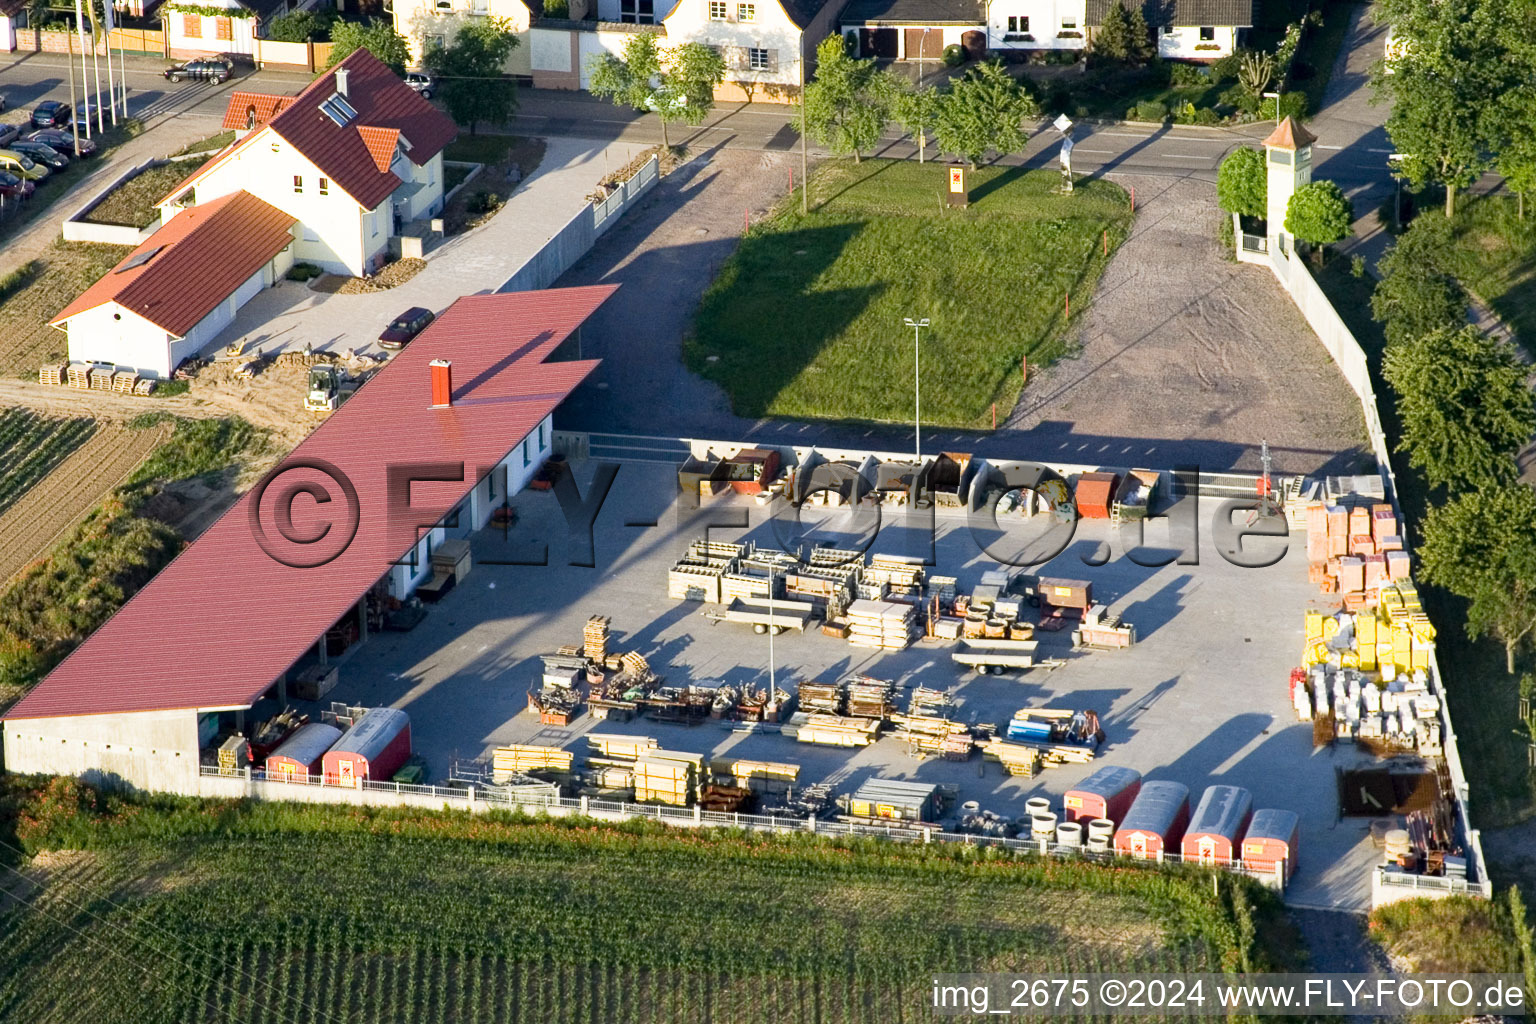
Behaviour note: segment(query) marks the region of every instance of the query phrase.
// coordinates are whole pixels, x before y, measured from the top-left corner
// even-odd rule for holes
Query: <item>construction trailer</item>
[[[395,708],[371,708],[349,728],[323,757],[323,773],[326,784],[361,788],[361,782],[389,780],[411,755],[411,735],[409,719],[405,712]]]
[[[1064,818],[1068,821],[1107,819],[1117,822],[1121,821],[1141,790],[1142,776],[1137,770],[1121,766],[1103,766],[1063,795]]]
[[[1152,780],[1144,783],[1114,835],[1114,849],[1118,854],[1139,859],[1161,860],[1165,852],[1177,851],[1188,824],[1190,815],[1188,786],[1168,780]]]
[[[1251,792],[1242,787],[1227,785],[1214,785],[1206,788],[1196,808],[1182,842],[1182,858],[1205,864],[1229,864],[1238,859],[1238,850],[1253,813]]]
[[[324,754],[331,749],[342,736],[342,730],[333,725],[311,721],[295,731],[265,759],[266,779],[273,781],[308,781],[309,777],[322,774]]]
[[[934,822],[943,806],[939,787],[933,784],[890,779],[870,778],[860,785],[850,798],[848,804],[850,817],[911,822]]]
[[[1298,863],[1299,837],[1299,815],[1292,811],[1279,809],[1260,809],[1254,813],[1241,844],[1243,866],[1248,869],[1274,872],[1279,864],[1284,864],[1284,876],[1287,880],[1294,874]]]

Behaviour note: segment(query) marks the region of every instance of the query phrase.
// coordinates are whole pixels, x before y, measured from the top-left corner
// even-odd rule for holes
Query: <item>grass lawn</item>
[[[42,256],[0,279],[0,374],[33,376],[45,361],[63,357],[68,346],[65,334],[47,325],[48,321],[131,251],[131,247],[65,242],[57,239]]]
[[[1484,828],[1519,819],[1533,802],[1526,751],[1529,740],[1518,718],[1518,673],[1533,671],[1529,654],[1517,660],[1517,676],[1506,673],[1503,646],[1494,640],[1471,641],[1465,634],[1466,603],[1444,590],[1420,583],[1420,594],[1437,631],[1438,661],[1446,677],[1444,681],[1470,787],[1470,805],[1475,823]],[[1371,360],[1374,389],[1388,441],[1393,444],[1402,435],[1393,392],[1380,376],[1380,359],[1386,343],[1379,324],[1371,318],[1369,301],[1374,285],[1373,277],[1353,278],[1344,259],[1335,259],[1317,276],[1320,284]],[[1399,486],[1399,496],[1412,536],[1416,535],[1431,498],[1421,473],[1408,465],[1407,456],[1394,451],[1393,466]]]
[[[1473,198],[1459,197],[1455,225],[1456,247],[1452,254],[1453,270],[1466,288],[1490,305],[1515,333],[1517,340],[1528,355],[1536,355],[1536,200],[1528,200],[1525,219],[1518,219],[1516,198],[1490,196]],[[1426,210],[1420,216],[1441,216],[1437,211]]]
[[[1392,954],[1408,962],[1412,973],[1519,973],[1522,969],[1518,937],[1512,927],[1509,908],[1502,899],[1486,900],[1465,896],[1442,899],[1406,900],[1379,908],[1370,915],[1370,934]]]
[[[472,168],[458,164],[444,165],[444,194],[450,192],[467,178]]]
[[[684,353],[689,368],[724,387],[738,415],[807,419],[908,422],[912,415],[913,339],[902,318],[928,317],[933,327],[923,335],[923,423],[975,429],[988,425],[994,401],[1001,419],[1019,398],[1021,356],[1037,369],[1068,353],[1073,344],[1062,306],[1069,291],[1074,318],[1087,307],[1107,260],[1102,253],[1106,231],[1111,255],[1128,232],[1132,220],[1124,190],[1104,180],[1082,182],[1071,197],[1054,194],[1058,173],[985,166],[971,175],[972,205],[964,211],[940,208],[945,166],[870,159],[861,164],[834,163],[811,180],[811,214],[802,218],[794,201],[751,229],[705,294]]]
[[[0,789],[0,838],[31,851],[49,848],[44,892],[0,916],[7,971],[0,975],[0,1019],[103,1023],[155,1020],[254,1020],[630,1022],[879,1022],[926,1019],[933,971],[1196,971],[1288,969],[1271,947],[1285,928],[1278,899],[1250,882],[1224,876],[1215,895],[1209,872],[996,859],[946,848],[889,844],[841,846],[811,836],[768,838],[586,822],[345,807],[154,800],[99,807],[98,796],[71,780],[54,780],[41,798],[15,795],[29,780],[9,779],[11,816]]]
[[[88,222],[109,225],[125,225],[142,229],[159,218],[154,205],[212,157],[211,151],[204,159],[178,161],[147,169],[124,182],[110,193],[83,218]]]

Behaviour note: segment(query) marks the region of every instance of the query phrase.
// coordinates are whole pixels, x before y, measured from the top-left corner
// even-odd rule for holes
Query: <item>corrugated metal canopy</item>
[[[602,286],[461,297],[267,476],[272,486],[254,488],[4,716],[13,719],[249,705],[412,548],[418,537],[417,525],[435,522],[557,406],[597,366],[597,360],[549,363],[544,361],[618,286]],[[315,480],[314,464],[331,468],[356,491],[356,535],[333,560],[310,569],[282,564],[267,553],[280,527],[271,518],[271,500],[286,487]],[[390,468],[463,462],[466,480],[410,486],[411,514],[389,515]],[[343,537],[346,501],[339,485],[321,477],[332,502],[293,501],[292,533],[302,535],[332,524]],[[435,359],[449,359],[454,382],[454,405],[431,408],[428,364]],[[258,522],[269,532],[266,548],[259,540]],[[256,498],[266,499],[258,520]]]

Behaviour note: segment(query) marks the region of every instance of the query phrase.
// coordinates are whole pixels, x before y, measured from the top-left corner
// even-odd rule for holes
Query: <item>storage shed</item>
[[[1110,472],[1085,472],[1078,477],[1075,492],[1075,502],[1080,517],[1087,519],[1109,519],[1111,515],[1111,507],[1119,478],[1118,474]]]
[[[393,708],[374,708],[367,711],[323,756],[323,772],[326,784],[360,788],[364,780],[389,780],[411,754],[409,718],[403,711]]]
[[[1246,788],[1227,785],[1207,786],[1196,808],[1182,843],[1183,858],[1205,864],[1228,864],[1236,860],[1240,843],[1252,817],[1252,795]]]
[[[333,725],[317,722],[311,722],[302,726],[292,734],[267,757],[265,767],[267,778],[273,781],[306,781],[310,775],[321,775],[323,756],[342,736],[342,730]]]
[[[1177,782],[1162,780],[1144,782],[1114,836],[1115,853],[1143,859],[1159,859],[1166,851],[1177,850],[1189,820],[1189,787]]]
[[[1243,866],[1251,870],[1274,871],[1277,864],[1284,862],[1284,875],[1288,880],[1294,873],[1298,864],[1299,816],[1293,811],[1277,809],[1260,809],[1254,813],[1246,834],[1241,844]]]
[[[1120,822],[1141,790],[1142,778],[1139,772],[1131,768],[1118,766],[1102,766],[1063,796],[1064,820],[1079,821],[1100,818]]]
[[[865,781],[851,797],[848,812],[855,817],[888,819],[902,821],[933,821],[937,814],[940,800],[937,785],[926,783],[872,778]]]

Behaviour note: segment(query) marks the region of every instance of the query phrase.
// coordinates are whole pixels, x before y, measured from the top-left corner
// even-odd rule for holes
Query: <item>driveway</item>
[[[1215,241],[1218,214],[1211,186],[1185,178],[1134,178],[1140,213],[1134,234],[1112,263],[1080,325],[1083,352],[1030,382],[1021,409],[995,434],[924,430],[925,449],[1035,456],[1056,461],[1169,466],[1193,462],[1208,470],[1258,469],[1260,442],[1268,439],[1280,472],[1342,471],[1353,466],[1365,440],[1358,402],[1280,286],[1265,269],[1227,262]],[[594,376],[562,409],[561,426],[592,431],[904,450],[912,446],[911,428],[750,420],[731,413],[724,393],[681,366],[681,345],[701,295],[733,249],[748,211],[762,210],[784,195],[792,156],[719,148],[676,171],[558,282],[560,286],[612,282],[623,285],[584,332],[583,354],[605,360]]]

